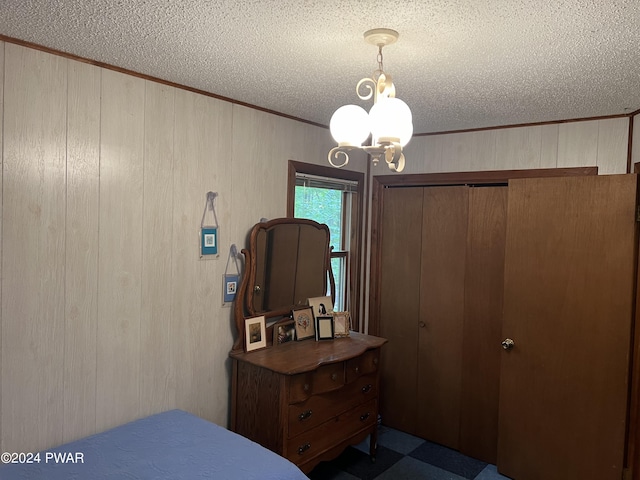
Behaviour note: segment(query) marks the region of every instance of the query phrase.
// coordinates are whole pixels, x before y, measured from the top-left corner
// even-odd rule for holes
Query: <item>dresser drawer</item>
[[[289,403],[296,403],[305,400],[311,396],[335,390],[341,388],[345,382],[345,365],[343,361],[331,364],[322,366],[314,371],[295,375],[291,377],[289,396]]]
[[[323,452],[360,431],[373,426],[377,420],[377,400],[374,399],[366,403],[355,407],[315,427],[292,438],[287,441],[286,458],[297,464],[300,464]]]
[[[288,412],[288,437],[291,438],[324,422],[337,415],[377,397],[377,377],[375,373],[362,377],[338,390],[327,393],[311,396],[305,401],[290,405]]]
[[[346,362],[346,382],[348,383],[353,381],[360,376],[372,373],[378,371],[379,357],[379,348],[367,351],[361,355]]]

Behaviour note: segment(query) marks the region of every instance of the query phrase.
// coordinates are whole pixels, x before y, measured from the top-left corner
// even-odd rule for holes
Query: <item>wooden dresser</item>
[[[232,386],[231,429],[290,460],[307,473],[321,461],[329,460],[337,456],[349,445],[359,443],[371,433],[370,454],[375,457],[379,391],[379,368],[380,348],[387,339],[352,332],[351,336],[324,341],[309,340],[289,343],[253,352],[232,351]]]

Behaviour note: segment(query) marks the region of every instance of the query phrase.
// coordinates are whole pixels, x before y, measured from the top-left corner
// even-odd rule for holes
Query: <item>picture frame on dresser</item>
[[[316,328],[316,341],[325,340],[330,340],[334,338],[334,331],[333,316],[327,315],[322,316],[317,316],[315,328]]]
[[[245,319],[245,351],[248,352],[264,348],[267,346],[266,337],[266,321],[265,316],[254,317]]]
[[[315,338],[315,319],[312,307],[304,307],[296,310],[292,310],[292,316],[295,323],[296,340],[302,340]]]
[[[330,296],[323,296],[321,297],[316,297],[308,298],[307,302],[309,306],[313,308],[313,312],[315,316],[327,315],[331,315],[333,312],[333,303]]]
[[[333,312],[333,319],[334,337],[348,337],[351,327],[350,312],[346,311],[341,312]]]
[[[296,339],[295,330],[295,323],[293,319],[286,319],[276,323],[273,328],[273,344],[278,345],[287,343]]]

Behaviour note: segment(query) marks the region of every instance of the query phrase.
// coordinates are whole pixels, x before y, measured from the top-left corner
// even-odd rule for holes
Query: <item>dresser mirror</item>
[[[241,250],[245,257],[245,271],[236,301],[235,310],[235,320],[238,336],[233,350],[241,349],[244,336],[244,317],[264,315],[267,319],[287,315],[291,310],[306,304],[309,298],[324,296],[330,288],[332,299],[335,299],[335,285],[331,271],[330,256],[330,234],[328,226],[308,219],[280,218],[256,224],[252,229],[249,236],[249,248]]]

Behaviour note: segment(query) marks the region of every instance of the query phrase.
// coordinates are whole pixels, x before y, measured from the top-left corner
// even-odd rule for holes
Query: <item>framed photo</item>
[[[229,303],[234,301],[236,296],[239,279],[239,274],[224,274],[223,277],[224,290],[223,291],[223,303]]]
[[[333,316],[317,316],[316,319],[316,340],[328,340],[334,338],[334,331]]]
[[[344,337],[349,336],[349,332],[351,327],[350,314],[349,312],[333,312],[333,316],[334,332],[335,337]]]
[[[313,312],[315,316],[320,316],[331,315],[333,311],[333,305],[330,296],[324,296],[322,297],[317,297],[309,298],[308,301],[309,306],[313,308]]]
[[[218,227],[201,227],[201,256],[212,255],[218,255]]]
[[[245,349],[247,352],[266,347],[266,329],[265,316],[256,317],[245,319]]]
[[[315,324],[313,311],[311,307],[305,307],[305,308],[294,310],[292,311],[294,323],[295,323],[296,340],[303,340],[315,337]]]
[[[294,320],[283,320],[283,321],[276,323],[273,328],[273,344],[276,345],[286,343],[295,340],[295,324]]]

